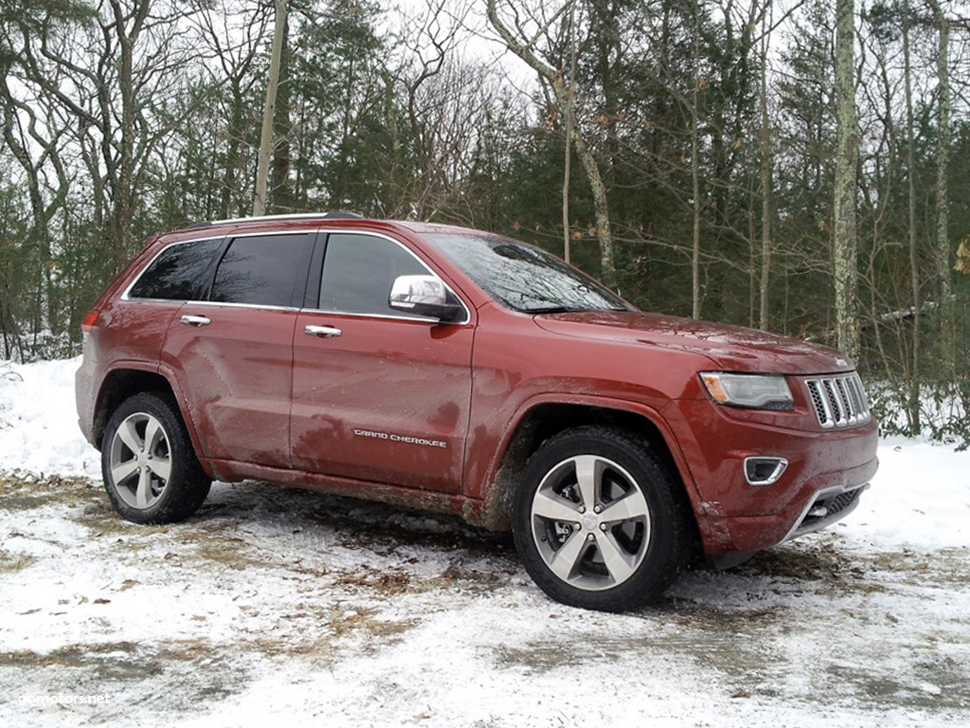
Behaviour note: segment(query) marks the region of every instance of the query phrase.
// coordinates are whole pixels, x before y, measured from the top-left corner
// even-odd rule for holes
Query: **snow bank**
[[[26,365],[5,365],[0,371],[0,470],[28,472],[39,475],[81,476],[100,477],[100,454],[83,439],[78,426],[74,395],[74,374],[81,363],[79,358],[65,361],[40,362]]]

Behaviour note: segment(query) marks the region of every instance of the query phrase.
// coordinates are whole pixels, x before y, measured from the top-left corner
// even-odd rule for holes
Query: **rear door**
[[[458,324],[444,324],[390,310],[387,297],[396,276],[433,273],[403,242],[376,233],[342,232],[328,234],[321,280],[311,280],[307,290],[320,289],[314,303],[299,314],[295,330],[291,438],[294,468],[353,479],[451,492],[459,492],[469,413],[473,327],[468,314]]]
[[[173,320],[162,354],[163,363],[173,370],[190,414],[200,435],[204,458],[248,462],[281,468],[290,466],[289,431],[293,335],[316,232],[309,231],[237,236],[228,239],[212,281],[207,300],[187,302]]]

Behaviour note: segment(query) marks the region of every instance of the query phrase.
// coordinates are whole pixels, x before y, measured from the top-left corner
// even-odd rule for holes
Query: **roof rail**
[[[187,227],[186,229],[191,229],[219,225],[234,224],[247,222],[276,220],[299,219],[363,219],[363,216],[356,213],[343,211],[334,211],[325,213],[298,213],[280,214],[251,217],[245,217],[198,222]]]

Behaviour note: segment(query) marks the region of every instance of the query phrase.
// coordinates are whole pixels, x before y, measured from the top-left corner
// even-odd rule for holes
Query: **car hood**
[[[834,373],[854,370],[854,365],[846,356],[833,349],[793,338],[746,328],[676,317],[630,311],[604,311],[535,315],[536,324],[550,333],[590,340],[617,341],[684,351],[706,356],[722,371],[753,371],[797,375]]]

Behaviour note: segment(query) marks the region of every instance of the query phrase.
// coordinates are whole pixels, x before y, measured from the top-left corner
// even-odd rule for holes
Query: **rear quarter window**
[[[222,238],[176,244],[162,251],[143,272],[128,293],[128,298],[175,300],[200,300],[204,297],[214,259],[222,243]]]

